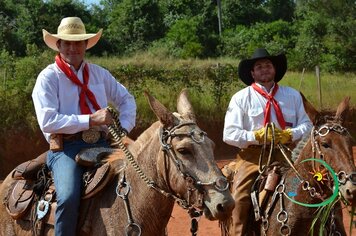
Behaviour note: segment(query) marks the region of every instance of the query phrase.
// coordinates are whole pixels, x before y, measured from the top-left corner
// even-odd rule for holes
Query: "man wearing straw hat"
[[[47,157],[47,165],[54,176],[57,200],[57,207],[55,215],[55,236],[69,236],[76,235],[76,228],[81,192],[83,168],[75,163],[75,156],[82,149],[92,147],[108,147],[106,136],[107,132],[106,125],[111,124],[113,120],[110,113],[106,108],[110,102],[119,112],[119,119],[122,126],[127,132],[131,131],[135,125],[136,113],[136,104],[134,98],[123,85],[118,82],[107,70],[97,65],[86,62],[84,58],[86,51],[95,45],[101,37],[102,29],[95,34],[87,34],[82,20],[77,17],[67,17],[62,19],[56,35],[43,30],[43,38],[48,47],[58,52],[54,63],[47,66],[38,76],[32,95],[38,122],[41,129],[46,139],[50,144],[50,150]]]
[[[259,173],[259,159],[266,132],[266,137],[269,144],[272,140],[271,129],[266,129],[267,124],[275,123],[275,134],[274,139],[275,143],[288,144],[301,139],[303,135],[311,129],[312,125],[305,111],[300,93],[292,88],[284,86],[279,86],[278,83],[283,77],[287,69],[287,60],[285,55],[281,54],[274,56],[270,55],[266,49],[260,48],[255,50],[252,58],[243,60],[239,63],[238,72],[240,79],[248,86],[233,95],[230,102],[226,113],[224,126],[223,137],[224,142],[230,145],[235,146],[241,149],[237,156],[235,168],[236,172],[234,179],[233,194],[236,204],[233,213],[233,217],[231,235],[248,235],[247,225],[250,211],[252,205],[250,196],[251,188]],[[276,160],[286,162],[280,151],[275,150],[273,158]]]

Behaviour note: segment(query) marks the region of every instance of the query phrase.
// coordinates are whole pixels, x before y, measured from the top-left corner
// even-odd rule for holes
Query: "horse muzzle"
[[[339,185],[340,191],[343,197],[348,203],[348,204],[352,206],[356,206],[356,172],[353,172],[349,175],[344,172],[340,172],[338,176],[340,187]]]

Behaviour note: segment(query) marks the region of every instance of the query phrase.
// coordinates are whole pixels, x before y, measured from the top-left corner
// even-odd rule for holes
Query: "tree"
[[[162,37],[164,30],[162,16],[156,0],[142,0],[140,1],[124,0],[113,7],[113,11],[109,15],[108,36],[110,43],[111,42],[116,53],[132,52],[146,48],[149,43]]]
[[[225,29],[232,29],[239,25],[243,25],[247,26],[252,25],[257,22],[264,21],[268,19],[267,11],[263,7],[263,3],[266,1],[260,0],[226,0],[222,2],[222,18],[223,24]]]
[[[354,27],[356,23],[356,3],[352,0],[347,0],[329,1],[327,5],[324,0],[299,0],[297,7],[297,19],[296,23],[299,27],[300,31],[295,51],[295,60],[299,62],[303,67],[312,68],[316,65],[320,65],[326,70],[332,71],[337,70],[349,71],[356,70],[355,66],[356,60],[355,53],[356,55],[356,28]]]
[[[280,20],[288,21],[289,22],[293,21],[295,10],[296,5],[294,0],[269,0],[265,2],[265,7],[270,16],[271,17],[269,17],[271,21]]]
[[[83,3],[79,0],[49,0],[44,2],[43,0],[4,0],[6,1],[1,1],[2,7],[0,11],[0,24],[4,25],[2,33],[0,37],[0,42],[4,41],[3,48],[10,52],[14,51],[19,56],[24,56],[26,53],[27,45],[34,44],[41,48],[45,48],[42,37],[42,29],[45,29],[52,33],[56,33],[59,22],[63,17],[70,16],[80,16],[84,22],[90,22],[91,16]]]

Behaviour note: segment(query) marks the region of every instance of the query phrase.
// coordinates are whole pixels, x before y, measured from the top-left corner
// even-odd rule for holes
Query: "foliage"
[[[355,71],[356,31],[356,3],[352,0],[327,1],[327,5],[324,0],[229,0],[221,1],[221,12],[217,6],[218,0],[204,1],[172,0],[141,0],[137,1],[125,0],[101,0],[101,5],[86,6],[82,0],[1,0],[0,5],[0,49],[17,56],[24,56],[29,55],[28,45],[36,46],[40,53],[47,48],[42,39],[42,28],[55,34],[61,18],[68,16],[80,16],[86,26],[87,32],[97,32],[100,28],[104,28],[104,34],[98,44],[89,51],[90,55],[127,56],[147,51],[161,58],[167,57],[190,58],[215,58],[228,56],[240,59],[248,57],[255,48],[263,46],[274,52],[284,51],[288,54],[289,68],[300,70],[304,68],[310,69],[318,65],[324,70],[332,72],[350,72]],[[222,25],[222,33],[218,30]]]
[[[298,37],[293,59],[294,63],[300,67],[309,68],[319,65],[325,70],[330,71],[355,71],[356,56],[354,56],[356,51],[356,29],[354,26],[356,22],[356,1],[348,0],[329,1],[327,5],[323,0],[319,0],[311,1],[303,0],[298,2],[297,11],[298,20],[297,23],[300,33]]]
[[[42,69],[48,64],[50,60],[53,60],[53,56],[46,53],[29,57],[17,58],[3,51],[0,56],[0,70],[2,77],[3,84],[0,87],[0,103],[2,104],[0,107],[0,125],[1,129],[14,129],[12,128],[20,129],[26,126],[28,130],[36,131],[37,127],[37,123],[32,102],[31,95],[37,76]]]
[[[200,14],[202,9],[204,8],[204,1],[200,1],[180,0],[163,0],[158,2],[163,15],[163,20],[164,24],[167,29],[171,28],[178,20],[194,17]]]
[[[181,19],[176,22],[167,33],[166,42],[168,46],[169,50],[171,54],[177,57],[185,58],[194,57],[198,57],[202,56],[203,47],[200,43],[197,35],[197,31],[199,22],[199,19],[195,18],[191,18],[187,19]]]
[[[222,16],[224,24],[224,28],[228,29],[232,29],[236,27],[236,25],[240,25],[249,26],[259,22],[267,20],[268,16],[266,11],[263,7],[263,0],[228,0],[226,1],[222,1],[222,12],[223,12]]]
[[[238,25],[235,30],[224,32],[225,36],[223,40],[223,46],[222,50],[224,55],[240,58],[247,58],[251,56],[256,48],[262,47],[266,48],[269,52],[273,54],[283,52],[288,52],[294,47],[295,43],[296,33],[291,26],[291,23],[282,20],[278,20],[270,23],[257,23],[249,28],[245,26]]]
[[[84,4],[78,0],[73,1],[71,0],[50,0],[46,1],[40,0],[25,0],[21,1],[5,0],[2,1],[3,7],[0,11],[0,25],[4,25],[3,32],[3,37],[0,36],[0,43],[3,39],[6,43],[2,48],[21,56],[25,55],[26,47],[27,44],[33,44],[43,47],[42,33],[42,29],[45,29],[52,33],[56,33],[59,22],[63,17],[70,16],[80,16],[84,22],[90,22],[91,17]],[[90,23],[89,24],[88,23],[90,29]]]
[[[144,49],[150,43],[158,38],[162,37],[163,31],[162,17],[156,0],[143,0],[139,1],[123,0],[117,5],[109,15],[111,21],[108,28],[109,39],[112,43],[117,53],[128,53]]]
[[[325,232],[326,227],[325,226],[328,222],[329,217],[331,213],[331,212],[337,203],[337,202],[341,199],[337,198],[332,201],[332,202],[328,204],[318,208],[316,211],[317,214],[315,216],[312,222],[312,223],[309,233],[310,231],[310,235],[314,235],[314,229],[318,221],[320,223],[319,227],[320,228],[316,230],[319,231],[319,235],[323,235],[328,232]]]
[[[246,86],[237,79],[237,70],[238,60],[229,58],[211,59],[207,60],[189,59],[184,60],[176,59],[152,57],[148,54],[144,56],[140,54],[130,58],[106,57],[91,57],[87,60],[107,68],[120,82],[124,84],[135,97],[138,108],[137,119],[137,127],[143,128],[157,119],[150,109],[142,92],[148,90],[170,109],[175,110],[176,103],[175,99],[182,88],[189,88],[190,99],[199,120],[206,122],[223,122],[226,109],[232,95]],[[42,53],[33,53],[27,57],[16,57],[4,51],[0,54],[0,73],[1,77],[0,92],[0,126],[3,133],[9,130],[16,130],[30,132],[39,131],[32,102],[31,94],[37,75],[48,64],[53,63],[54,52],[49,50]],[[317,82],[313,73],[306,73],[301,77],[300,73],[288,72],[285,77],[280,83],[301,90],[312,103],[318,105],[324,109],[334,109],[345,95],[352,96],[356,85],[356,75],[351,73],[347,74],[327,74],[322,71],[322,84],[323,98],[322,103],[318,99],[318,91]],[[28,46],[29,53],[35,51],[34,46]],[[356,98],[351,96],[351,104],[356,104]],[[347,83],[344,82],[347,77]]]

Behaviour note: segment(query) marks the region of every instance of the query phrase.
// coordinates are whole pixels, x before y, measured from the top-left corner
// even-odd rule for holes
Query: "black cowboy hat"
[[[262,48],[257,48],[250,59],[241,60],[238,67],[238,74],[240,79],[247,85],[251,85],[254,81],[252,77],[251,72],[256,61],[260,59],[270,59],[273,64],[275,68],[276,72],[275,78],[274,81],[277,82],[281,80],[285,73],[287,69],[287,60],[285,54],[281,54],[274,56],[270,55],[266,49]]]

